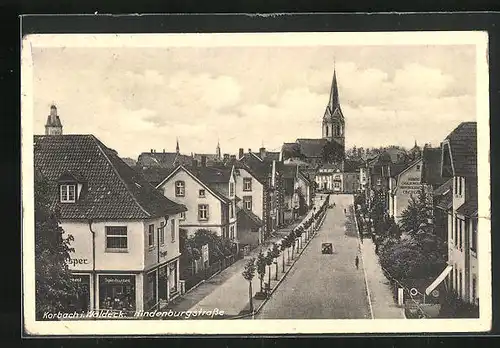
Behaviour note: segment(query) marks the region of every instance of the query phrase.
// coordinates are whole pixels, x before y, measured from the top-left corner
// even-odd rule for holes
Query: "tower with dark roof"
[[[329,101],[324,114],[322,122],[322,137],[329,141],[334,141],[340,145],[345,149],[345,122],[343,114],[341,108],[339,100],[339,95],[336,75],[335,66],[334,71],[330,94]]]
[[[62,135],[62,125],[60,119],[60,118],[57,114],[57,107],[53,104],[50,109],[50,113],[48,117],[47,116],[47,121],[45,125],[45,135]]]
[[[216,149],[216,157],[219,161],[222,157],[221,156],[221,151],[219,141],[218,141]]]
[[[179,142],[177,138],[176,143],[176,152],[178,155],[180,151]]]

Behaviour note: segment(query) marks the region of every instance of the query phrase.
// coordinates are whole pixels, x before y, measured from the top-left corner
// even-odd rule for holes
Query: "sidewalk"
[[[362,244],[360,244],[362,252],[363,262],[366,272],[367,280],[370,293],[374,319],[404,319],[403,309],[397,306],[394,300],[389,282],[382,271],[378,261],[378,257],[375,253],[375,247],[371,238],[364,238]]]
[[[188,292],[176,303],[169,304],[167,308],[176,311],[196,311],[200,309],[207,310],[220,309],[226,316],[237,316],[248,304],[248,293],[249,283],[241,276],[246,263],[249,258],[257,256],[261,250],[266,251],[275,242],[281,239],[288,232],[301,223],[299,221],[278,231],[272,237],[254,249],[246,256],[210,279],[202,283]],[[254,293],[260,290],[260,280],[257,273],[252,282],[252,289]],[[271,265],[271,279],[273,282],[275,275],[275,265]],[[282,257],[278,257],[279,274],[282,270]],[[264,282],[268,282],[268,273],[264,278]],[[318,206],[323,202],[319,201],[314,203]],[[309,216],[310,212],[305,216]]]

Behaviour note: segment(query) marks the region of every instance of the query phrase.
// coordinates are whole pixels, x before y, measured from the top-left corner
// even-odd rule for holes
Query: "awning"
[[[425,293],[427,295],[428,295],[444,280],[451,271],[453,268],[453,266],[449,265],[444,270],[429,287],[426,288]]]

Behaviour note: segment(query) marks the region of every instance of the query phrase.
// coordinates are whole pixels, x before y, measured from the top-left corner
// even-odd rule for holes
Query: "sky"
[[[321,138],[321,120],[328,102],[334,66],[337,74],[340,102],[346,122],[346,146],[373,147],[392,145],[412,147],[416,140],[419,144],[430,143],[435,146],[462,121],[476,121],[476,48],[472,45],[436,45],[332,46],[293,47],[274,46],[257,47],[32,47],[34,111],[34,134],[42,134],[51,104],[56,104],[65,134],[93,134],[121,156],[137,159],[138,155],[151,149],[173,151],[178,137],[181,153],[214,153],[218,140],[223,153],[237,154],[239,148],[257,150],[262,146],[278,152],[284,142],[292,142],[299,138]]]

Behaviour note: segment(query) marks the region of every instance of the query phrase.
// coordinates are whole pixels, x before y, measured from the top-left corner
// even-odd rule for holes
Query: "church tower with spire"
[[[220,146],[219,141],[218,141],[216,149],[216,157],[219,161],[222,157],[221,154],[221,150]]]
[[[330,94],[329,101],[324,114],[322,122],[322,137],[327,140],[331,142],[333,141],[345,148],[345,122],[343,114],[341,108],[339,100],[339,95],[337,83],[336,71],[334,66],[333,80],[332,81]]]
[[[176,153],[179,154],[180,150],[179,143],[178,139],[176,139]]]

